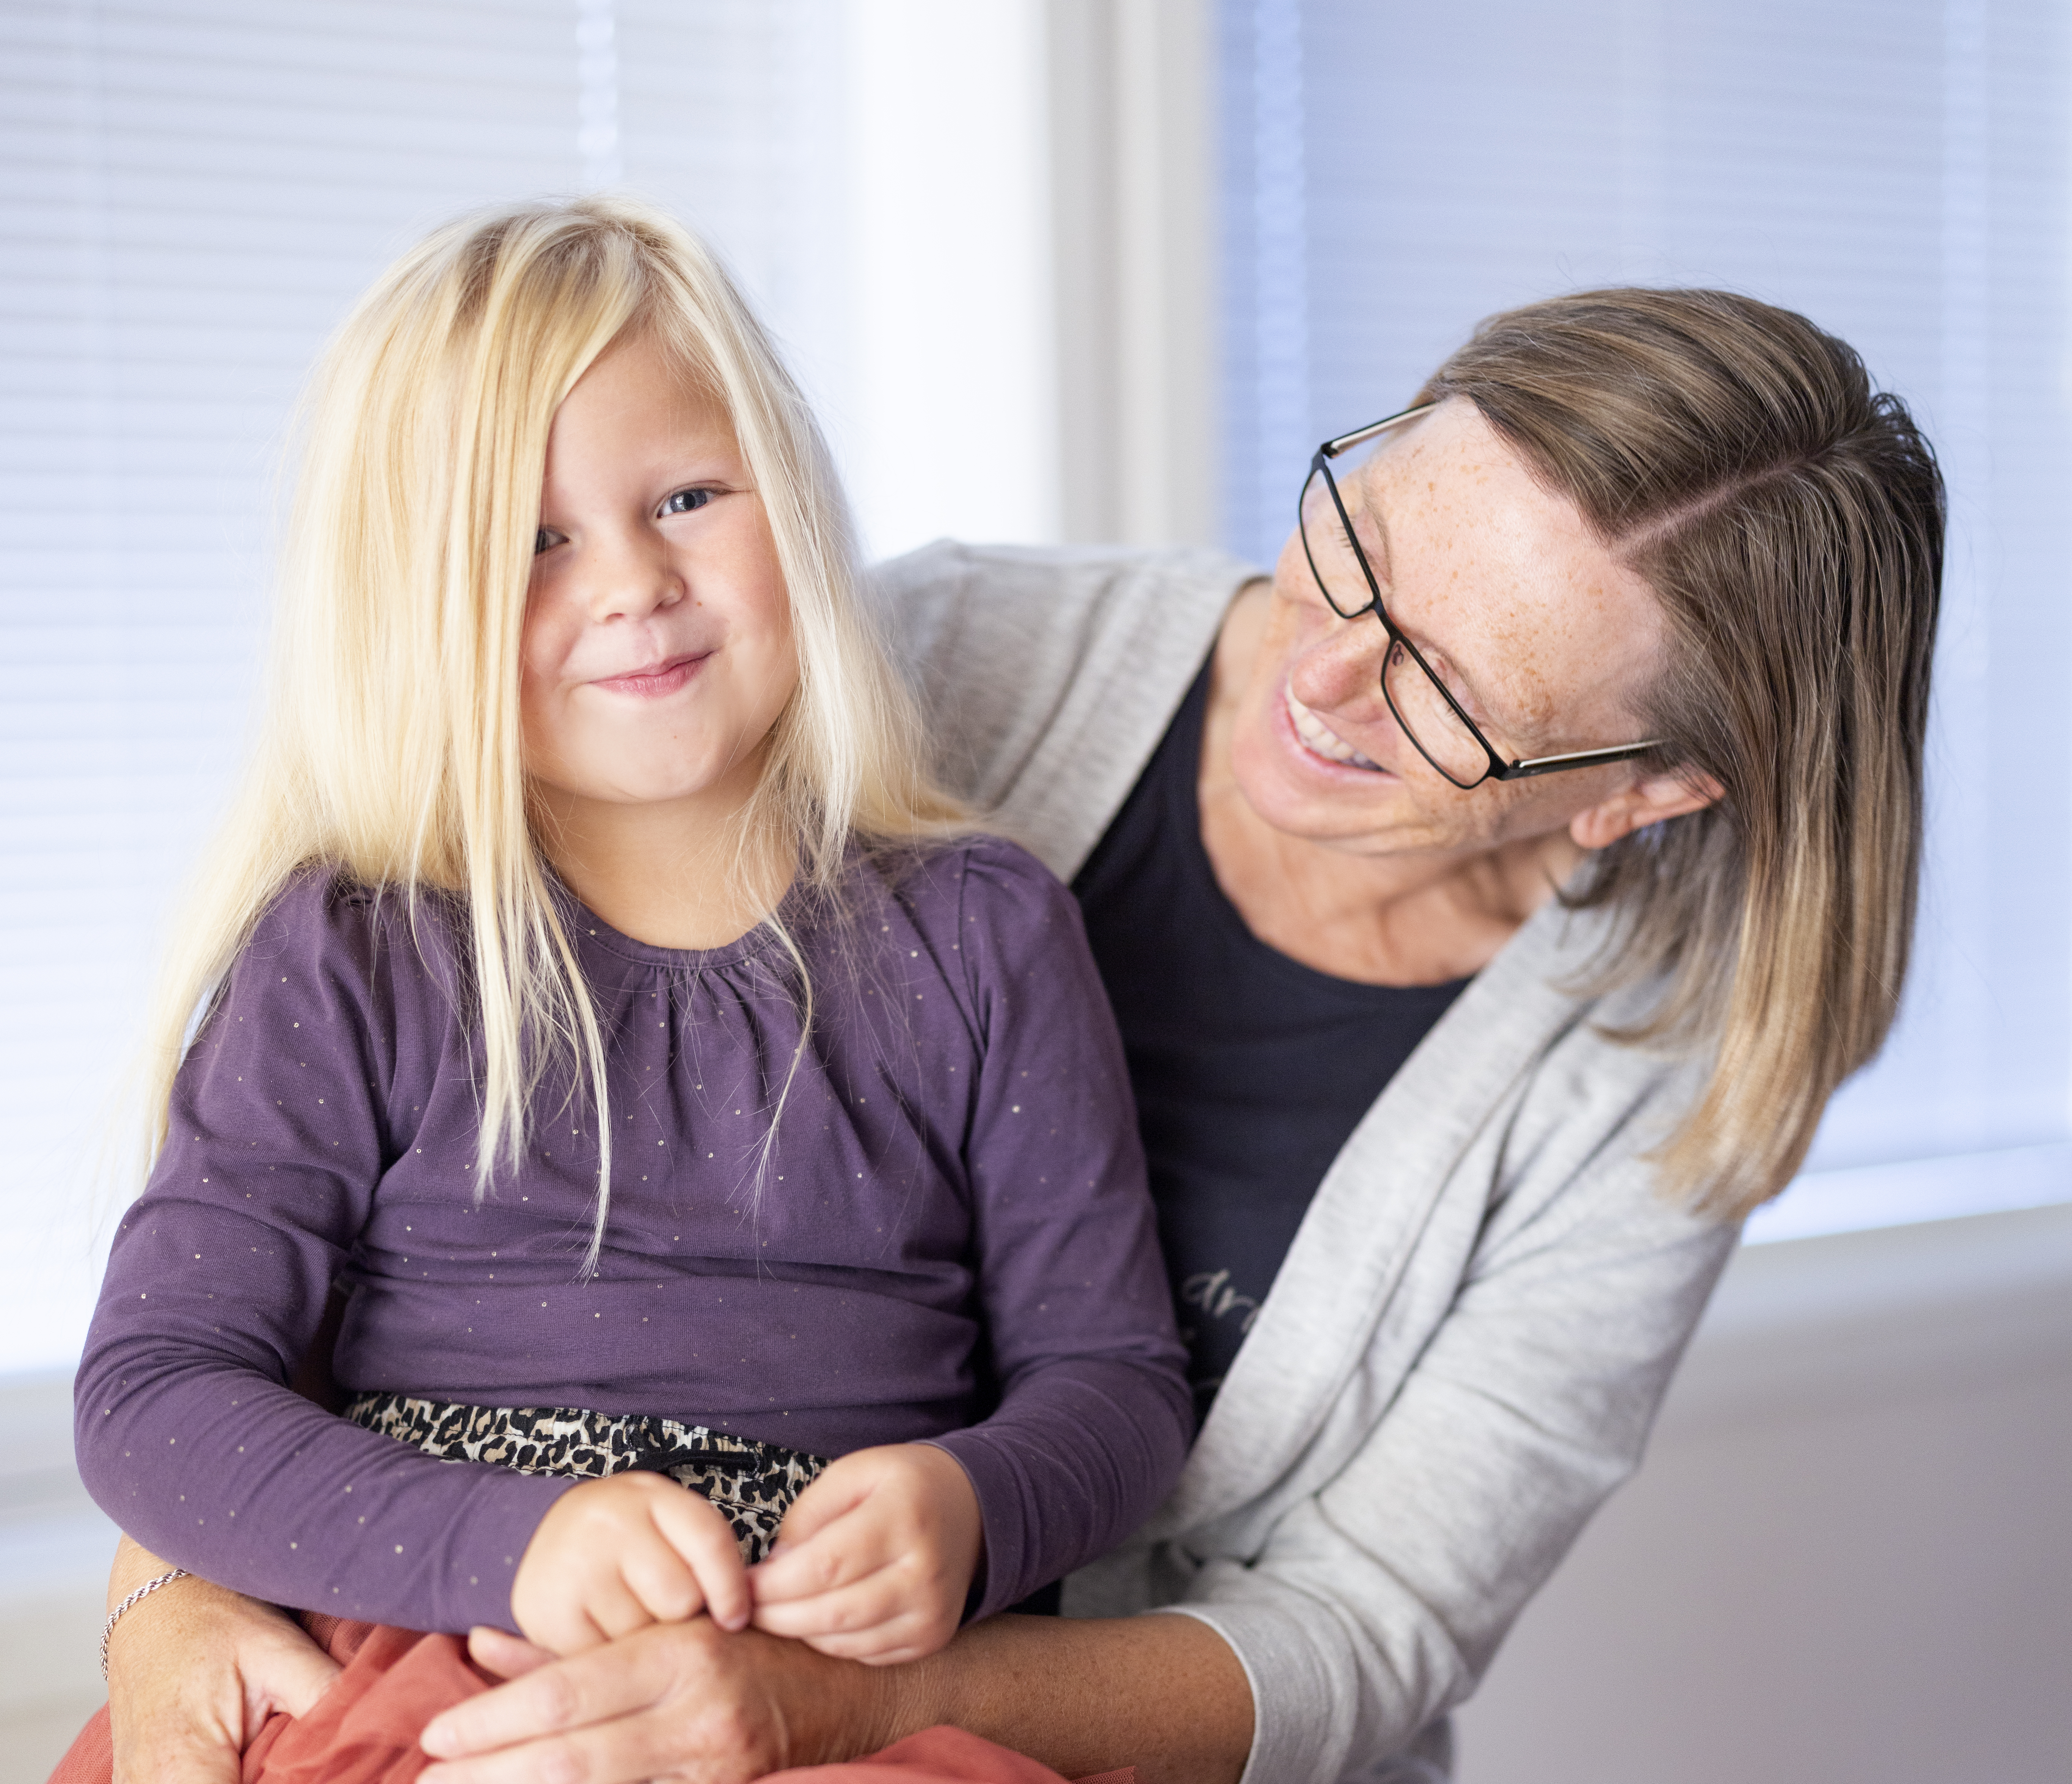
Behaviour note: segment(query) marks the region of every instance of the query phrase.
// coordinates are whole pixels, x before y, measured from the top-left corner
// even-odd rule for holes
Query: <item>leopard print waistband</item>
[[[391,1392],[360,1394],[345,1408],[344,1416],[365,1428],[410,1444],[437,1457],[493,1464],[521,1472],[596,1478],[641,1469],[661,1473],[709,1499],[728,1519],[746,1560],[752,1564],[766,1557],[788,1507],[827,1465],[826,1459],[655,1416],[608,1415],[581,1409],[490,1408],[434,1401]]]

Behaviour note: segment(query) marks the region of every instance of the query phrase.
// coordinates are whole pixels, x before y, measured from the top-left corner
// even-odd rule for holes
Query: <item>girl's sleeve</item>
[[[974,1483],[984,1519],[987,1564],[978,1616],[1005,1608],[1116,1545],[1148,1516],[1177,1480],[1192,1433],[1192,1412],[1120,1042],[1071,894],[1030,857],[1005,844],[984,844],[967,853],[958,941],[984,1050],[966,1151],[978,1239],[979,1284],[1000,1404],[984,1423],[935,1441],[959,1460]]]
[[[143,1194],[121,1219],[75,1387],[76,1446],[82,1478],[103,1511],[147,1548],[195,1572],[273,1602],[433,1630],[510,1623],[508,1593],[516,1562],[547,1507],[572,1483],[438,1460],[326,1412],[285,1386],[317,1333],[331,1283],[347,1259],[392,1152],[388,1111],[397,1028],[396,961],[381,933],[364,896],[312,874],[282,894],[240,954],[189,1050],[171,1096],[167,1138]]]

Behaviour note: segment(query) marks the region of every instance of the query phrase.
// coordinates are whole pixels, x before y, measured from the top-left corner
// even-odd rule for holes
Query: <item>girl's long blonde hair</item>
[[[800,678],[771,737],[765,769],[737,841],[738,860],[775,840],[795,849],[804,888],[832,894],[853,837],[899,843],[943,833],[960,815],[927,775],[915,716],[864,615],[847,508],[818,428],[767,335],[714,257],[665,215],[620,198],[504,208],[450,223],[403,257],[360,302],[323,356],[304,404],[300,477],[284,550],[261,736],[173,938],[149,1010],[146,1061],[154,1157],[192,1016],[292,875],[318,865],[384,892],[449,894],[465,914],[481,1068],[477,1194],[524,1154],[531,1096],[557,1058],[576,1065],[594,1110],[600,1191],[586,1268],[595,1264],[608,1206],[612,1157],[603,1034],[535,842],[520,741],[520,643],[550,427],[560,404],[590,365],[622,334],[646,330],[724,405],[767,514],[790,600]]]

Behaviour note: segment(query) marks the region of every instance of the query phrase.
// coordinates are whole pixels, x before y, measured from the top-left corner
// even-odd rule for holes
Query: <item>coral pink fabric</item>
[[[112,1742],[108,1709],[104,1706],[92,1716],[51,1774],[48,1784],[112,1784],[113,1771]]]
[[[243,1757],[242,1784],[410,1784],[430,1761],[417,1745],[418,1733],[438,1712],[496,1683],[469,1659],[462,1638],[311,1615],[305,1618],[312,1634],[345,1668],[309,1713],[299,1720],[279,1714],[269,1717]],[[944,1725],[922,1732],[860,1761],[789,1770],[771,1776],[792,1784],[1067,1784],[1060,1775],[1036,1761],[960,1729]],[[105,1708],[93,1716],[52,1774],[49,1784],[112,1784],[113,1754]],[[1083,1784],[1135,1784],[1133,1768],[1083,1781]]]
[[[1036,1761],[953,1726],[943,1725],[923,1731],[857,1761],[787,1770],[768,1775],[767,1784],[1067,1784],[1059,1774]],[[1135,1784],[1135,1770],[1133,1767],[1081,1781],[1081,1784]]]

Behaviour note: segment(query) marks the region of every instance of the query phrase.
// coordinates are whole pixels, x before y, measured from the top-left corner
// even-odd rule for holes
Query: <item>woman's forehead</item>
[[[1545,484],[1471,404],[1456,397],[1410,425],[1356,470],[1361,504],[1400,548],[1414,544],[1447,551],[1529,583],[1534,567],[1559,561],[1609,570],[1616,567],[1610,552],[1591,531],[1576,504]]]
[[[1572,706],[1593,690],[1633,692],[1655,660],[1661,639],[1659,607],[1643,578],[1615,559],[1569,500],[1548,488],[1470,404],[1456,398],[1404,430],[1404,437],[1359,468],[1367,525],[1387,537],[1393,616],[1445,652],[1516,709],[1514,717],[1527,726],[1565,722]]]

